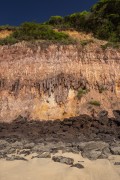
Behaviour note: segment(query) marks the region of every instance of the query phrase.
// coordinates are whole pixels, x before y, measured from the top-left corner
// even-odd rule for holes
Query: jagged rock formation
[[[86,46],[76,45],[61,45],[49,44],[48,42],[34,43],[35,44],[22,42],[11,46],[1,46],[0,49],[0,121],[9,121],[15,119],[17,116],[22,115],[30,119],[39,119],[43,120],[54,119],[62,119],[66,117],[76,116],[85,113],[91,114],[94,110],[95,113],[100,111],[102,109],[108,110],[110,115],[113,109],[120,109],[120,84],[119,86],[120,78],[120,50],[109,48],[104,50],[98,45],[94,43],[91,43]],[[77,95],[80,87],[88,92],[79,99]],[[89,104],[92,99],[100,102],[100,107],[96,107]]]

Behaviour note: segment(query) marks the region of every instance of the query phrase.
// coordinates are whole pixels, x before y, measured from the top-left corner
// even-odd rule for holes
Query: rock
[[[91,160],[95,160],[99,158],[101,155],[101,151],[99,151],[96,149],[97,150],[86,151],[82,152],[82,155],[85,159],[86,157]]]
[[[103,140],[109,142],[113,139],[115,138],[116,140],[120,138],[120,125],[118,121],[114,118],[112,119],[107,117],[107,112],[102,110],[99,114],[99,118],[97,117],[92,118],[86,115],[81,115],[77,117],[67,118],[66,118],[62,121],[58,120],[53,122],[54,121],[25,121],[25,123],[21,123],[24,121],[14,121],[9,124],[10,123],[0,123],[0,127],[4,127],[4,131],[0,133],[0,138],[2,139],[2,143],[0,139],[0,150],[5,148],[6,147],[10,147],[16,149],[14,150],[31,149],[31,152],[52,152],[53,150],[53,153],[57,152],[54,148],[54,147],[58,149],[59,151],[59,147],[56,144],[63,141],[66,143],[69,142],[77,142],[78,146],[78,149],[69,146],[67,152],[70,149],[77,153],[81,150],[82,152],[83,146],[85,146],[84,142],[82,146],[79,142],[93,141],[98,140]],[[107,119],[108,121],[109,119],[108,124],[107,123]]]
[[[8,149],[7,154],[12,154],[16,152],[16,149],[14,148],[9,148],[9,151]]]
[[[79,169],[83,169],[84,167],[84,166],[78,163],[74,164],[70,167],[75,167]]]
[[[5,155],[10,154],[16,153],[14,152],[17,151],[13,148],[12,148],[8,145],[9,146],[3,147],[5,148],[0,150],[0,154],[7,154]]]
[[[16,142],[11,144],[11,147],[14,148],[19,149],[23,149],[23,143],[18,141],[16,141]]]
[[[120,155],[120,146],[118,147],[112,147],[114,146],[110,147],[111,153],[114,155]]]
[[[103,124],[107,124],[109,120],[108,117],[108,112],[104,110],[102,111],[100,111],[98,115],[99,119],[99,122]]]
[[[83,151],[84,147],[89,143],[87,142],[82,142],[78,144],[77,147],[79,150],[79,151]]]
[[[55,154],[58,153],[58,149],[56,148],[51,148],[50,150],[50,154],[51,153]]]
[[[60,156],[53,156],[52,159],[54,162],[58,162],[63,163],[69,165],[73,165],[74,161],[74,159],[66,157]]]
[[[88,159],[95,160],[99,158],[99,157],[104,158],[102,157],[106,158],[108,157],[107,154],[107,150],[105,155],[104,149],[109,147],[109,145],[107,143],[103,142],[99,141],[101,142],[90,142],[85,145],[81,153],[82,156],[86,158],[87,156]]]
[[[39,143],[41,144],[38,144],[32,148],[32,151],[35,152],[45,152],[50,150],[50,147],[44,145],[44,143]]]
[[[105,149],[103,148],[109,147],[109,144],[102,141],[91,141],[87,142],[82,142],[77,145],[78,149],[81,151],[82,151],[87,148],[88,149],[89,147],[90,150],[96,148]]]
[[[8,156],[5,154],[0,153],[0,159],[4,159]]]
[[[120,165],[120,162],[115,162],[114,165]]]
[[[27,122],[27,118],[20,115],[16,118],[15,122],[22,124],[23,124]]]
[[[0,149],[3,149],[9,145],[9,143],[8,142],[4,140],[0,140]]]
[[[116,147],[120,147],[120,141],[118,141],[114,139],[114,140],[111,144],[111,146]]]
[[[111,153],[109,148],[107,147],[103,149],[101,155],[97,158],[100,159],[107,159]]]
[[[108,111],[104,110],[102,111],[100,111],[98,115],[100,119],[102,117],[107,117],[108,115]]]
[[[62,152],[63,153],[68,152],[72,152],[74,154],[79,154],[79,150],[78,149],[74,147],[75,148],[69,147],[67,147],[63,149]]]
[[[120,121],[120,110],[113,110],[113,113],[117,121]]]
[[[19,160],[28,161],[28,160],[22,157],[13,155],[10,157],[6,157],[6,160],[9,161]]]
[[[65,119],[62,123],[65,125],[71,126],[72,125],[72,121],[68,119]]]
[[[45,152],[36,156],[32,156],[32,158],[30,159],[39,158],[51,158],[51,154],[49,152]]]
[[[24,154],[25,156],[30,155],[31,152],[28,148],[27,150],[23,150],[18,153],[20,154]]]
[[[97,158],[100,159],[108,159],[108,155],[104,154],[102,154]]]
[[[37,145],[33,147],[32,150],[34,152],[41,152],[41,145]]]
[[[26,149],[30,149],[34,147],[35,145],[35,143],[28,143],[24,145],[25,150]]]

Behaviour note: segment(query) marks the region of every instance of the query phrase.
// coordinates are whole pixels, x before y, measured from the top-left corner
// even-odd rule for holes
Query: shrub
[[[107,43],[103,45],[101,45],[102,50],[106,50],[108,46],[107,47]]]
[[[69,37],[68,35],[62,32],[57,32],[53,30],[51,26],[47,25],[40,24],[34,23],[25,23],[21,25],[19,29],[15,32],[14,31],[13,37],[14,37],[20,40],[36,40],[40,39],[47,40],[55,40],[60,41],[68,39]]]
[[[13,33],[13,37],[14,37],[20,40],[32,40],[37,39],[35,40],[40,39],[49,39],[47,40],[54,38],[52,37],[56,35],[50,26],[46,25],[43,25],[32,22],[27,22],[25,23],[24,23],[20,26],[18,30]]]
[[[95,106],[100,106],[101,105],[99,101],[93,100],[88,103]]]
[[[53,25],[57,25],[65,23],[64,22],[64,18],[60,16],[51,16],[48,22],[48,24]]]
[[[70,26],[77,29],[78,30],[84,30],[86,25],[86,20],[89,15],[89,12],[85,11],[83,11],[83,12],[71,14],[71,15],[65,17],[64,19],[65,23],[69,24]]]
[[[96,36],[97,37],[101,39],[109,40],[108,39],[110,38],[111,34],[111,33],[113,30],[113,25],[110,21],[106,20],[103,20],[102,23],[101,27],[97,28],[95,32]]]
[[[57,32],[53,30],[51,26],[42,24],[38,24],[33,22],[27,22],[25,23],[24,23],[8,38],[3,39],[1,42],[2,46],[4,44],[11,44],[12,41],[12,43],[16,43],[16,42],[25,40],[26,41],[43,40],[50,40],[54,42],[66,43],[67,44],[74,43],[75,41],[66,34],[62,32]]]
[[[79,99],[88,92],[86,89],[79,88],[81,89],[78,90],[77,97]]]
[[[120,43],[118,42],[109,42],[103,45],[101,45],[101,47],[104,51],[105,50],[109,47],[115,48],[116,49],[120,48]]]
[[[4,39],[0,39],[0,45],[9,45],[7,44],[11,45],[17,43],[19,41],[17,39],[11,36],[9,36]]]

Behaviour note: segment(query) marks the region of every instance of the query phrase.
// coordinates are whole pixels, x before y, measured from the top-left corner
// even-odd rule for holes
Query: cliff
[[[43,42],[29,43],[22,42],[11,46],[0,46],[0,121],[10,121],[21,115],[31,119],[49,120],[62,119],[83,114],[96,115],[100,110],[104,109],[108,110],[110,116],[112,116],[112,110],[120,109],[120,49],[116,49],[108,48],[104,50],[96,43],[90,43],[85,46],[79,45],[66,45],[50,44],[44,41]]]

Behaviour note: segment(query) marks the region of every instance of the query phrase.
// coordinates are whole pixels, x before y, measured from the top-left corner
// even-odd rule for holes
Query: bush
[[[79,88],[81,89],[78,90],[77,97],[79,99],[88,92],[86,89]]]
[[[6,44],[11,44],[11,42],[14,43],[25,40],[26,41],[43,40],[50,40],[54,42],[66,43],[67,44],[73,43],[76,41],[71,39],[73,38],[68,37],[70,36],[62,32],[57,32],[53,30],[51,26],[42,24],[38,24],[33,22],[27,22],[25,23],[24,23],[14,32],[13,33],[9,38],[6,38],[1,41],[1,45]]]
[[[25,23],[20,26],[19,30],[18,30],[13,34],[13,38],[14,37],[20,40],[22,39],[23,40],[35,40],[39,39],[48,40],[59,40],[57,41],[68,39],[69,36],[66,34],[61,32],[57,32],[53,30],[51,26],[47,25],[45,25],[34,23]]]
[[[40,39],[47,39],[49,40],[53,38],[54,36],[55,38],[56,32],[55,34],[51,27],[47,25],[43,25],[32,22],[27,22],[25,23],[24,23],[20,26],[18,30],[13,33],[13,37],[14,37],[20,40],[28,40],[26,41],[37,39],[35,40]]]
[[[71,15],[65,17],[64,19],[65,23],[69,24],[70,26],[78,30],[84,30],[86,25],[86,20],[89,15],[89,12],[85,11],[83,11],[83,12],[71,14]]]
[[[101,45],[101,47],[104,51],[105,50],[110,47],[115,48],[113,49],[117,49],[120,48],[120,43],[118,42],[109,42],[103,45]]]
[[[64,22],[64,18],[60,16],[51,16],[48,22],[48,24],[53,25],[57,25],[65,23]]]
[[[96,106],[100,106],[101,105],[99,101],[93,100],[94,101],[90,101],[89,104]]]
[[[19,41],[17,39],[11,36],[9,36],[4,39],[0,39],[0,45],[9,45],[7,44],[11,45],[17,43]]]
[[[97,38],[108,40],[110,37],[113,30],[113,26],[112,23],[107,20],[103,21],[102,20],[102,24],[100,28],[97,28],[96,32],[94,33],[96,33],[96,37],[99,37]]]

